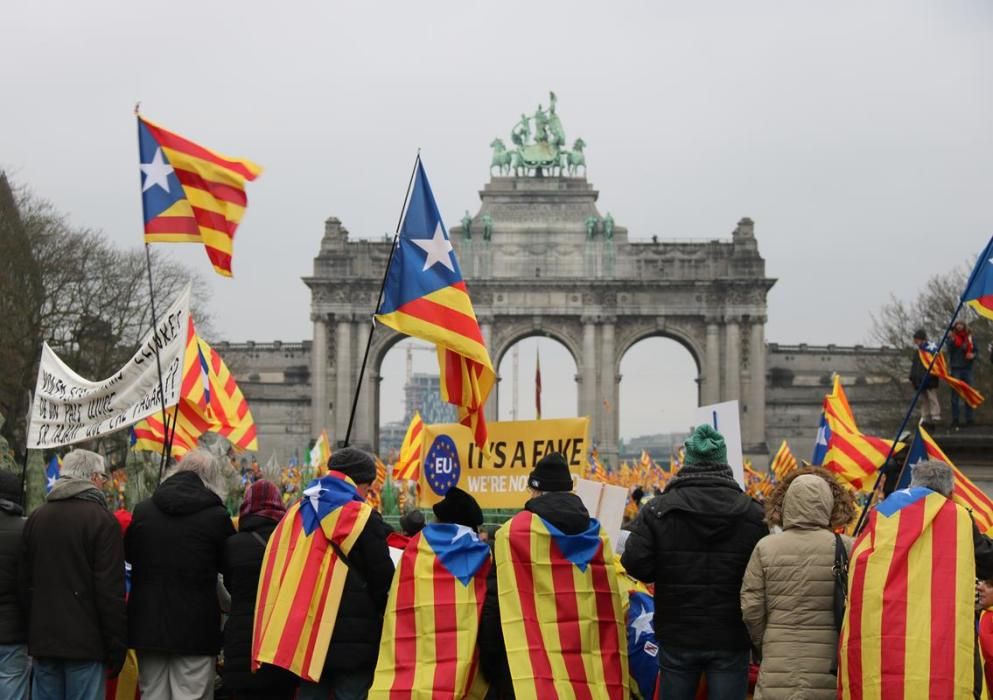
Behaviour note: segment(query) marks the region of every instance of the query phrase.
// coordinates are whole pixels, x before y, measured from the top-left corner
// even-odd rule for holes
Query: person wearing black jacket
[[[660,645],[661,697],[677,700],[694,699],[701,674],[705,674],[711,698],[746,698],[751,644],[740,608],[740,588],[751,553],[758,541],[768,533],[762,507],[743,493],[728,465],[724,437],[708,425],[700,425],[686,441],[684,465],[662,493],[644,506],[632,525],[621,562],[629,574],[644,582],[655,584],[655,633]]]
[[[75,450],[64,457],[61,472],[43,506],[32,513],[24,526],[22,542],[21,594],[28,611],[28,650],[33,659],[32,699],[38,700],[103,699],[106,676],[115,677],[123,666],[126,654],[125,561],[119,525],[108,509],[104,493],[96,486],[105,482],[104,458],[87,450]]]
[[[361,700],[365,698],[372,683],[379,647],[388,595],[394,572],[394,567],[386,540],[387,527],[378,511],[373,510],[366,524],[347,556],[348,570],[336,620],[319,683],[301,682],[299,700],[326,700],[332,692],[335,700]],[[373,458],[364,451],[351,447],[334,450],[328,464],[328,469],[346,476],[352,480],[361,496],[365,497],[376,477],[376,467]]]
[[[590,527],[590,516],[581,499],[572,492],[573,484],[567,463],[561,454],[553,453],[542,458],[537,464],[529,477],[528,484],[534,496],[524,504],[524,509],[537,515],[567,535],[577,535]],[[480,620],[478,642],[480,653],[480,669],[491,686],[492,696],[501,700],[511,700],[515,697],[505,644],[500,613],[497,568],[502,563],[498,562],[490,570],[487,582],[487,591]]]
[[[24,611],[20,603],[17,587],[19,573],[22,532],[25,521],[21,504],[22,496],[20,479],[12,472],[0,471],[0,697],[12,700],[27,700],[30,675],[27,646],[27,633],[24,621]]]
[[[920,356],[920,350],[924,350],[930,353],[934,353],[938,351],[936,344],[928,342],[927,333],[922,329],[918,329],[913,335],[914,349],[909,379],[915,391],[923,386],[921,398],[922,423],[929,429],[933,429],[940,420],[940,403],[938,395],[938,376],[928,373],[927,368]]]
[[[127,557],[132,566],[132,584],[128,605],[129,645],[137,651],[141,694],[144,700],[169,700],[180,697],[191,700],[213,698],[216,658],[221,646],[221,612],[218,600],[218,578],[226,541],[235,531],[219,494],[224,488],[223,468],[219,460],[206,450],[197,449],[187,453],[151,497],[135,506],[133,519],[125,537]]]
[[[224,659],[223,674],[224,686],[233,699],[264,698],[279,700],[293,698],[298,684],[298,678],[287,670],[265,664],[255,674],[251,670],[251,652],[256,596],[265,550],[271,534],[286,511],[277,485],[261,478],[247,487],[239,513],[238,532],[226,540],[222,568],[225,587],[231,595],[230,613],[224,628]]]

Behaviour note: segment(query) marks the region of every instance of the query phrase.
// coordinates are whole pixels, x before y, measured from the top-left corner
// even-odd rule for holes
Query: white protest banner
[[[107,379],[95,382],[83,378],[66,365],[46,343],[43,348],[30,419],[27,447],[34,449],[53,448],[86,440],[124,428],[161,410],[163,393],[166,407],[178,404],[180,392],[189,321],[190,289],[189,284],[159,320],[157,326],[142,341],[137,352],[120,370]],[[159,353],[162,371],[161,394],[156,358],[156,347]]]
[[[598,520],[610,539],[611,543],[616,546],[622,526],[625,507],[629,498],[627,489],[620,486],[601,483],[583,479],[576,479],[574,492],[584,503],[590,515]]]
[[[698,407],[695,416],[694,425],[709,424],[722,434],[725,440],[728,460],[735,478],[744,489],[743,457],[740,424],[739,402],[734,400],[721,403]]]

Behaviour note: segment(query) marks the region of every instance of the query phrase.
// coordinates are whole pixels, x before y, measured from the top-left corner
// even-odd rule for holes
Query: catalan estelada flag
[[[615,561],[618,582],[622,595],[627,597],[626,627],[632,698],[639,700],[655,700],[657,696],[659,675],[659,661],[658,656],[660,649],[654,630],[654,614],[655,608],[653,596],[645,585],[627,574],[617,557]]]
[[[967,282],[966,287],[962,295],[961,300],[966,303],[975,311],[986,318],[993,319],[993,239],[992,237],[980,254]]]
[[[900,489],[908,487],[911,483],[912,469],[917,463],[927,460],[935,460],[947,464],[953,471],[953,486],[952,499],[970,511],[980,532],[989,535],[993,530],[993,501],[980,489],[959,469],[955,466],[926,430],[919,426],[917,432],[909,450],[906,463],[896,488]]]
[[[936,343],[928,343],[918,347],[919,358],[925,368],[931,366],[931,373],[947,383],[971,408],[977,408],[984,400],[983,394],[966,382],[951,375],[943,352],[938,352]],[[933,358],[935,363],[932,367],[931,363]],[[937,358],[934,357],[937,352]]]
[[[879,469],[885,462],[893,441],[866,435],[859,430],[839,377],[835,374],[832,392],[825,396],[823,404],[822,424],[818,434],[818,445],[823,441],[826,446],[821,462],[815,462],[838,475],[856,490],[867,492],[872,488]],[[895,454],[905,446],[901,443],[896,443]],[[815,446],[815,460],[818,453],[818,446]]]
[[[583,533],[568,536],[530,511],[522,511],[501,527],[496,534],[495,555],[498,583],[500,617],[515,694],[519,698],[598,698],[606,700],[627,700],[629,692],[629,673],[624,604],[617,579],[613,554],[595,519]]]
[[[409,541],[399,562],[389,595],[375,676],[369,695],[371,700],[464,700],[473,688],[479,689],[477,644],[479,621],[486,592],[486,580],[491,564],[490,550],[468,527],[452,524],[431,523]]]
[[[257,593],[252,648],[253,670],[265,663],[287,669],[306,680],[318,681],[322,673],[337,617],[348,569],[335,549],[347,556],[365,527],[372,512],[350,479],[341,473],[333,471],[311,483],[303,493],[303,498],[289,509],[272,534],[266,549]]]
[[[422,444],[423,421],[418,411],[412,418],[400,448],[399,455],[393,470],[393,479],[398,480],[419,480],[420,472]]]
[[[972,521],[964,508],[927,488],[917,487],[896,491],[870,512],[867,526],[856,541],[850,556],[848,602],[840,638],[839,667],[839,699],[848,700],[903,698],[970,698],[973,693],[975,568]]]
[[[215,432],[227,438],[237,450],[257,451],[258,447],[256,426],[247,401],[220,355],[198,335],[192,318],[190,318],[179,404],[167,410],[172,444],[171,455],[181,457],[196,447],[199,437],[207,432]],[[141,421],[132,428],[132,450],[161,451],[165,433],[160,412]]]
[[[770,465],[770,469],[774,475],[776,479],[781,481],[787,474],[798,467],[798,463],[791,451],[785,438],[781,444]]]
[[[461,271],[421,162],[418,158],[410,197],[386,279],[382,301],[376,315],[377,320],[401,333],[431,342],[437,346],[440,369],[442,398],[458,408],[460,422],[472,429],[476,445],[486,449],[486,429],[483,407],[495,381],[495,375]]]
[[[230,278],[235,232],[247,206],[245,183],[253,180],[262,172],[259,166],[247,160],[228,157],[194,143],[139,116],[138,128],[145,239],[146,243],[202,242],[215,271]]]

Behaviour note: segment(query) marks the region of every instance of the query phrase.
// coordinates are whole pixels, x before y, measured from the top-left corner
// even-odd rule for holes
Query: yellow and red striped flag
[[[848,603],[841,632],[838,675],[840,700],[854,700],[864,698],[968,698],[973,696],[975,569],[972,521],[964,508],[927,488],[917,487],[896,491],[870,512],[868,523],[856,541],[850,555]]]
[[[487,451],[484,404],[495,383],[495,374],[468,291],[422,165],[418,158],[408,207],[404,213],[400,232],[387,274],[381,302],[376,314],[377,320],[401,333],[435,343],[438,351],[441,397],[458,408],[460,422],[471,429],[476,445]]]
[[[256,426],[247,401],[220,355],[198,335],[192,318],[190,318],[179,404],[167,410],[172,440],[171,454],[178,458],[196,447],[199,437],[207,432],[215,432],[227,438],[236,449],[254,451],[258,449]],[[132,450],[161,451],[165,433],[160,414],[154,414],[135,425],[132,430]]]
[[[228,157],[201,146],[139,116],[138,127],[145,239],[146,243],[202,242],[214,268],[221,275],[230,277],[234,235],[247,207],[245,182],[255,180],[262,168],[248,160]]]
[[[823,410],[827,448],[821,466],[837,474],[858,491],[868,492],[874,484],[878,470],[883,466],[889,453],[892,441],[863,434],[857,427],[854,416],[839,376],[835,374],[832,392],[824,397]],[[896,443],[895,454],[905,447],[902,443]]]
[[[783,480],[788,473],[798,467],[798,463],[795,457],[792,453],[785,438],[781,444],[770,465],[770,469],[778,481]]]
[[[419,412],[414,413],[400,448],[399,456],[394,466],[393,474],[394,480],[418,480],[420,476],[423,422]]]
[[[550,527],[539,516],[523,510],[501,527],[496,534],[495,556],[502,627],[514,690],[517,698],[593,697],[605,700],[627,700],[629,692],[628,653],[624,607],[610,546],[595,520],[585,532],[570,536]]]
[[[951,375],[943,352],[939,352],[931,369],[931,373],[947,383],[972,409],[977,408],[984,400],[984,396],[976,389],[966,382]],[[929,367],[937,347],[933,342],[918,348],[919,358],[925,368]]]
[[[339,556],[340,551],[346,558],[368,522],[372,509],[363,501],[352,481],[339,472],[329,472],[305,491],[301,500],[290,508],[271,535],[265,552],[256,600],[252,648],[252,668],[256,671],[263,662],[287,669],[304,679],[316,682],[321,676],[337,618],[348,568]]]
[[[434,700],[465,700],[483,677],[478,672],[478,627],[486,592],[486,582],[491,563],[490,549],[463,525],[430,523],[410,540],[401,557],[390,590],[374,679],[369,694],[370,700],[392,700],[398,698],[430,698]]]

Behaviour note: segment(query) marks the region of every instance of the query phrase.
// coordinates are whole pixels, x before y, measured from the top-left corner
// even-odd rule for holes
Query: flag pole
[[[349,443],[368,359],[374,332],[376,327],[375,314],[380,308],[390,268],[398,242],[400,230],[406,210],[415,177],[420,160],[420,149],[418,149],[399,216],[379,292],[375,309],[370,318],[370,327],[362,362],[350,411],[350,415],[344,440],[339,442],[340,447],[348,446]]]
[[[897,443],[904,432],[927,382],[929,376],[945,344],[958,315],[966,302],[961,297],[959,303],[946,327],[941,339],[926,369],[925,380],[920,383],[912,399],[909,407],[892,442],[883,467],[893,457]],[[859,534],[865,523],[871,505],[882,480],[883,472],[881,467],[876,478],[869,498],[861,512],[854,531],[855,536]]]
[[[165,402],[163,377],[158,343],[154,343],[155,354],[163,428],[163,444],[157,481],[157,485],[161,482],[164,468],[167,462],[171,448],[168,432],[168,416]],[[153,336],[157,333],[158,325],[155,307],[152,269],[149,243],[145,242],[146,261],[150,298],[150,306]],[[134,106],[134,113],[138,122],[139,148],[139,161],[141,141],[140,102]]]

